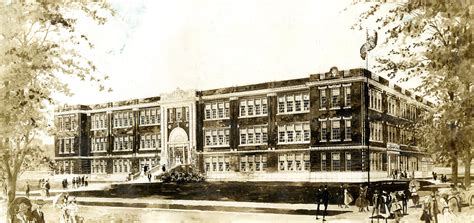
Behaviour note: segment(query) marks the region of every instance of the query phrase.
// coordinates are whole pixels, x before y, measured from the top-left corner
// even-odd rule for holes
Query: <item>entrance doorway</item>
[[[171,132],[169,136],[168,146],[167,153],[168,157],[167,158],[169,168],[172,168],[178,165],[186,165],[190,164],[190,159],[189,142],[188,135],[184,129],[179,127],[175,127]]]

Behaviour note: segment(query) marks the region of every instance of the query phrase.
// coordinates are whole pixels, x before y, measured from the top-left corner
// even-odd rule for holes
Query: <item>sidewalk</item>
[[[304,215],[314,215],[316,211],[317,207],[315,204],[300,204],[278,203],[241,202],[229,201],[192,200],[173,200],[154,198],[116,198],[94,197],[75,197],[79,205],[90,206],[126,207],[135,208],[175,209],[184,210],[218,211],[229,212],[240,212],[263,213],[285,214]],[[357,211],[356,207],[350,206],[350,208],[340,208],[335,205],[328,205],[328,216]],[[30,196],[31,200],[42,199],[48,203],[52,203],[54,196],[47,198],[36,196]],[[321,204],[321,210],[323,207]]]

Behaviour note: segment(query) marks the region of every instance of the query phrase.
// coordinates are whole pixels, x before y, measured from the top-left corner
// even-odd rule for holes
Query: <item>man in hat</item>
[[[35,204],[36,208],[35,209],[31,214],[33,222],[38,223],[45,223],[44,213],[43,213],[41,209],[45,202],[41,199],[37,200],[36,200]]]
[[[325,217],[327,214],[327,210],[329,199],[329,194],[328,187],[326,184],[324,187],[324,191],[323,189],[321,198],[324,206],[323,219],[323,221],[327,221],[325,219]]]
[[[317,206],[316,215],[316,219],[320,219],[318,217],[320,210],[320,206],[322,203],[322,192],[323,186],[321,185],[316,193],[316,202]]]

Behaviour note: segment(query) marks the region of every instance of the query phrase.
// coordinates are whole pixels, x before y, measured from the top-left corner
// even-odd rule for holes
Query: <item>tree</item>
[[[474,9],[472,0],[455,0],[451,1],[435,0],[409,0],[398,3],[388,3],[384,1],[370,5],[369,9],[361,14],[358,21],[354,27],[361,29],[365,26],[375,25],[377,30],[385,35],[385,40],[379,48],[389,53],[376,59],[377,63],[376,70],[387,74],[390,78],[398,77],[402,81],[421,80],[421,84],[414,90],[424,96],[436,100],[433,109],[422,115],[425,120],[417,124],[417,141],[419,145],[425,146],[440,157],[439,161],[447,162],[451,164],[453,176],[453,183],[457,183],[458,158],[461,158],[465,166],[465,184],[470,185],[470,166],[474,144],[472,140],[474,135],[472,118],[474,114],[473,109],[474,88],[473,83],[473,64],[474,49],[472,43],[472,28],[470,23]],[[436,122],[432,121],[436,118]]]
[[[100,25],[105,23],[114,13],[106,3],[91,3],[84,1],[41,0],[28,2],[0,3],[0,132],[0,170],[6,182],[8,202],[8,212],[9,220],[12,215],[10,208],[15,197],[17,177],[27,168],[40,162],[42,150],[38,147],[32,146],[31,142],[41,132],[51,129],[47,120],[47,106],[54,103],[52,95],[56,93],[71,95],[68,85],[63,82],[64,78],[78,78],[82,80],[89,80],[98,85],[100,89],[105,89],[101,82],[108,77],[99,74],[94,63],[86,56],[93,45],[84,32],[77,29],[78,19],[88,19]]]

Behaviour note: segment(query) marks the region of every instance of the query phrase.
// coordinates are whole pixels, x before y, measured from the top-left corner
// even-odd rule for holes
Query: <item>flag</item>
[[[377,32],[375,32],[374,36],[369,37],[368,32],[367,34],[367,38],[366,43],[363,44],[360,49],[360,55],[363,60],[365,60],[367,56],[367,53],[373,49],[374,49],[377,44],[377,40],[378,36]]]

